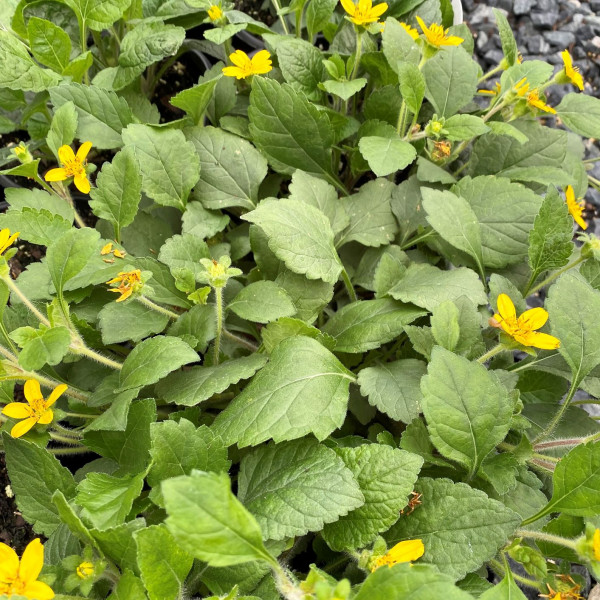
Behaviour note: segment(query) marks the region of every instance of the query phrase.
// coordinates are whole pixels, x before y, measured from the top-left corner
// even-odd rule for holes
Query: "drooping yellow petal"
[[[80,192],[84,194],[88,194],[91,190],[91,186],[86,174],[84,170],[82,173],[77,173],[74,177],[74,183],[76,187]]]
[[[61,384],[53,389],[46,402],[46,407],[52,406],[61,395],[68,389],[68,385],[64,384]]]
[[[116,301],[117,302],[121,302],[125,300],[130,297],[133,291],[132,288],[127,288],[129,289],[124,290],[121,295]]]
[[[25,549],[21,558],[19,570],[19,578],[25,582],[32,582],[36,580],[41,572],[44,560],[44,549],[39,538],[36,538],[29,543]]]
[[[55,168],[50,170],[45,174],[44,179],[47,181],[51,182],[64,181],[69,177],[66,172],[64,168]]]
[[[498,311],[502,319],[510,321],[516,319],[516,310],[514,304],[508,295],[503,293],[498,296],[497,301],[497,305]]]
[[[527,98],[527,102],[529,105],[551,114],[556,114],[556,110],[552,107],[546,104],[539,96],[538,90],[534,89],[528,93]]]
[[[240,80],[246,76],[243,70],[236,66],[223,67],[222,72],[225,76],[231,77],[235,77]]]
[[[113,248],[113,244],[112,242],[108,242],[107,244],[103,246],[100,252],[101,255],[107,255],[111,253]]]
[[[76,157],[79,161],[83,163],[84,162],[92,147],[92,142],[86,141],[79,148],[77,152]]]
[[[12,548],[5,544],[0,542],[0,580],[7,579],[14,579],[18,576],[19,564],[19,559],[17,554]]]
[[[32,416],[32,411],[31,407],[27,404],[22,402],[13,402],[3,407],[2,413],[7,416],[11,418],[20,419],[24,419]]]
[[[62,145],[58,150],[58,154],[60,162],[64,165],[69,162],[75,161],[75,155],[71,147],[67,145]]]
[[[29,403],[31,406],[31,404],[44,399],[41,390],[40,385],[38,381],[34,379],[28,379],[24,385],[24,393],[25,397]]]
[[[572,84],[582,91],[583,91],[584,87],[584,83],[583,78],[577,67],[574,66],[570,53],[565,49],[561,54],[564,64],[565,74]]]
[[[33,417],[30,417],[16,424],[11,430],[11,437],[18,438],[24,435],[36,424],[37,420]]]
[[[52,422],[54,417],[53,411],[51,409],[47,409],[39,418],[38,420],[38,424],[45,425],[46,425]]]
[[[53,591],[46,583],[40,581],[34,581],[27,584],[23,591],[23,595],[30,599],[41,600],[51,600],[56,597]]]
[[[356,10],[356,6],[352,0],[340,0],[342,5],[342,6],[348,15],[353,16],[354,16]]]
[[[523,313],[518,317],[517,322],[518,326],[524,329],[536,330],[544,326],[548,319],[548,312],[544,309],[540,307],[536,307],[528,310]]]
[[[575,221],[581,228],[585,230],[588,226],[583,217],[584,202],[576,199],[574,190],[572,186],[568,185],[565,190],[566,202],[569,212]]]
[[[534,347],[541,349],[556,349],[560,347],[560,341],[555,337],[548,334],[537,332],[530,332],[523,337],[527,341],[523,345]]]

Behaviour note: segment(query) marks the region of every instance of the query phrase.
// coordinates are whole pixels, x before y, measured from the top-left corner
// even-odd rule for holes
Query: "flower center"
[[[65,171],[68,176],[75,176],[79,175],[80,176],[85,175],[85,170],[84,165],[79,159],[75,158],[74,160],[65,162],[63,166]]]
[[[435,45],[440,45],[444,41],[446,37],[446,33],[444,29],[441,25],[437,24],[431,24],[429,30],[430,36],[428,36],[430,41]]]
[[[10,598],[10,594],[21,595],[24,590],[26,586],[26,582],[23,581],[18,578],[9,578],[5,580],[0,581],[0,594],[7,594]]]
[[[35,398],[29,401],[30,408],[32,409],[33,416],[38,419],[45,413],[47,409],[45,401],[43,398]]]

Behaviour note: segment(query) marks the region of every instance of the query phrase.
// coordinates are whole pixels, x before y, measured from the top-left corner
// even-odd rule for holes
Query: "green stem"
[[[599,161],[600,161],[600,157],[594,157],[596,158],[592,158],[584,160],[583,159],[583,163],[593,163]]]
[[[534,439],[533,444],[535,446],[550,436],[564,415],[578,387],[578,382],[574,379],[571,384],[568,394],[554,417],[544,430]]]
[[[352,72],[349,79],[352,80],[356,77],[360,63],[362,55],[362,38],[363,32],[356,28],[356,46],[355,59],[353,67]]]
[[[537,292],[556,279],[562,274],[586,260],[586,257],[581,257],[570,263],[561,269],[553,273],[533,288],[526,290],[524,296],[528,296],[533,294]]]
[[[72,343],[69,350],[74,354],[83,356],[116,370],[122,370],[122,364],[92,350],[80,342],[78,343]]]
[[[432,229],[414,238],[413,238],[401,245],[401,250],[405,250],[419,243],[435,234],[435,231]]]
[[[77,439],[70,437],[63,436],[52,431],[47,431],[53,441],[64,443],[73,446],[77,446],[81,445]]]
[[[500,562],[492,558],[488,563],[492,569],[500,576],[503,577],[508,573],[510,573],[510,576],[516,581],[517,581],[523,585],[534,588],[538,590],[542,589],[540,585],[535,581],[516,574],[509,569],[504,567]]]
[[[358,300],[356,293],[349,276],[345,268],[343,268],[341,275],[349,295],[351,302],[357,302]]]
[[[503,70],[503,66],[499,65],[498,66],[492,69],[485,74],[478,80],[478,84],[483,82],[491,77],[497,73]]]
[[[82,437],[78,432],[68,428],[64,427],[55,421],[52,425],[58,435],[63,435],[68,438],[72,438],[73,441],[78,441]]]
[[[94,419],[98,418],[99,415],[80,413],[67,412],[65,411],[64,413],[66,417],[71,418],[90,419]]]
[[[73,447],[59,448],[47,448],[46,450],[50,452],[51,454],[59,456],[62,455],[68,455],[89,453],[92,452],[90,449],[84,446],[71,446]]]
[[[12,279],[8,273],[6,276],[2,277],[2,279],[13,293],[18,297],[21,301],[36,317],[40,322],[48,327],[52,326],[49,321],[29,300],[20,290],[16,284]]]
[[[482,364],[486,362],[490,359],[504,350],[506,350],[506,348],[503,344],[499,343],[483,355],[477,359],[477,363],[478,362]]]
[[[549,450],[564,447],[573,447],[578,445],[584,442],[585,438],[572,438],[570,439],[554,440],[552,441],[539,443],[534,446],[534,450],[538,451]],[[554,457],[543,457],[552,460]],[[558,463],[559,459],[556,459]]]
[[[140,295],[141,296],[136,296],[136,300],[149,308],[174,320],[178,319],[180,315],[157,304],[152,301],[144,296]]]
[[[514,532],[514,536],[527,539],[538,540],[563,546],[567,548],[575,550],[576,548],[576,544],[574,540],[560,536],[547,533],[542,531],[522,529],[518,529]]]
[[[223,326],[222,331],[222,335],[241,345],[252,351],[257,351],[259,346],[246,339],[231,332],[224,327]]]
[[[407,113],[407,107],[405,102],[403,99],[400,109],[398,117],[397,126],[397,132],[402,138],[405,134],[404,130],[405,126],[405,122]]]
[[[223,300],[223,289],[219,287],[214,288],[216,300],[216,333],[214,345],[214,364],[219,365],[219,357],[223,328],[223,315],[224,311]]]
[[[588,399],[579,400],[571,402],[571,405],[586,405],[591,404],[596,405],[600,405],[600,400],[590,398]]]
[[[286,22],[285,23],[285,18],[284,16],[280,14],[281,8],[281,7],[278,0],[271,0],[273,5],[274,6],[282,25],[284,31],[287,36],[290,32]]]
[[[596,186],[600,186],[600,180],[590,175],[588,175],[588,180]]]
[[[600,440],[600,431],[599,433],[593,434],[583,439],[582,442],[584,444],[597,441],[599,438]]]
[[[537,452],[533,452],[532,455],[533,458],[544,461],[547,461],[551,463],[555,463],[556,464],[560,462],[560,459],[556,457],[545,455]]]

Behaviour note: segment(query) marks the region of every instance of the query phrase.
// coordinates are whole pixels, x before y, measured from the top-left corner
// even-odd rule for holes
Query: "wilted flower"
[[[131,296],[133,292],[135,292],[141,289],[143,285],[140,269],[136,269],[128,272],[120,272],[118,276],[106,282],[106,283],[110,285],[115,283],[119,283],[119,286],[115,288],[110,288],[108,291],[122,294],[115,302],[122,302]]]

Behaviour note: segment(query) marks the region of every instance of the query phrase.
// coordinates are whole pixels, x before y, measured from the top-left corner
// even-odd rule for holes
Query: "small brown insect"
[[[416,508],[418,506],[422,504],[422,494],[415,491],[411,492],[412,499],[411,497],[408,504],[405,508],[401,510],[401,515],[407,516],[411,514]]]

